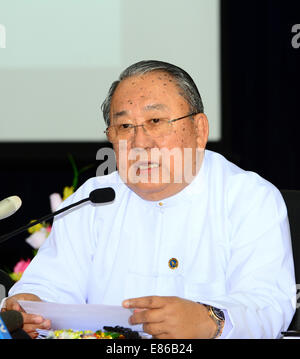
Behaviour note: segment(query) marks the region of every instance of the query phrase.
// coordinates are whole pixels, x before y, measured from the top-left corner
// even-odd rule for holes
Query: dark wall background
[[[300,99],[300,49],[294,49],[291,44],[293,35],[291,29],[294,24],[300,24],[300,2],[295,0],[282,1],[276,0],[254,0],[250,1],[230,0],[222,0],[222,95],[223,137],[220,143],[209,143],[208,148],[221,153],[241,167],[247,170],[255,171],[281,189],[300,189],[299,157],[298,142],[299,134],[298,130]],[[103,143],[0,143],[0,169],[1,199],[14,194],[19,195],[23,201],[23,205],[16,214],[0,222],[0,234],[5,233],[25,224],[32,219],[38,218],[50,212],[49,195],[54,192],[62,192],[63,187],[72,184],[73,171],[66,154],[71,153],[75,159],[79,168],[89,164],[95,164],[94,168],[84,173],[79,179],[79,184],[83,183],[86,179],[95,175],[96,168],[101,163],[95,159],[97,150],[102,146],[108,146]],[[32,248],[25,243],[26,232],[0,245],[0,268],[11,269],[20,258],[32,258]]]
[[[229,128],[226,131],[226,143],[228,151],[236,157],[240,166],[245,169],[254,170],[273,183],[280,189],[300,189],[298,157],[300,153],[298,149],[299,139],[298,125],[300,117],[299,105],[300,95],[300,49],[294,49],[291,44],[291,39],[296,34],[291,33],[292,26],[300,23],[300,2],[295,0],[282,1],[278,0],[245,1],[223,0],[223,72],[224,126]]]

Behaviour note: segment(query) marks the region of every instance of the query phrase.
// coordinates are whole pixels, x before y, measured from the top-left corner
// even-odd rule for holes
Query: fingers
[[[148,310],[143,310],[135,311],[133,315],[129,318],[129,321],[131,325],[147,323],[159,323],[163,321],[163,311],[160,309],[152,309]]]
[[[123,306],[126,308],[159,308],[161,305],[161,301],[158,299],[161,297],[151,296],[146,296],[148,297],[144,297],[128,299],[123,302]]]
[[[157,338],[160,336],[164,335],[167,337],[169,336],[164,320],[164,314],[162,309],[138,309],[134,311],[134,313],[129,319],[129,323],[132,325],[139,324],[143,324],[143,331]]]
[[[43,318],[43,317],[36,315],[28,314],[24,313],[23,315],[24,319],[24,323],[23,328],[25,332],[29,334],[32,338],[36,338],[38,334],[36,331],[38,329],[45,329],[49,330],[51,327],[51,321]]]
[[[23,313],[22,312],[23,318],[23,330],[33,338],[36,338],[39,334],[35,331],[38,329],[45,329],[49,330],[51,327],[51,321],[47,319],[44,319],[42,316],[33,314]]]
[[[129,319],[129,323],[132,325],[139,324],[143,324],[144,331],[149,334],[155,337],[165,336],[165,337],[169,336],[168,327],[168,323],[166,320],[169,313],[168,307],[171,303],[175,303],[179,298],[175,297],[146,296],[148,297],[144,297],[128,299],[123,302],[123,306],[126,308],[138,308],[133,311],[133,315]]]
[[[26,313],[19,303],[18,304],[18,299],[31,300],[40,300],[39,298],[33,295],[21,294],[19,295],[13,296],[6,299],[5,304],[5,308],[2,309],[2,311],[15,310],[21,312],[23,317],[23,329],[26,333],[30,335],[31,338],[35,338],[38,336],[37,329],[51,329],[51,321],[46,319],[39,315]]]
[[[42,316],[34,314],[22,313],[23,319],[23,321],[24,325],[28,324],[32,324],[37,325],[42,324],[46,321],[45,320]]]
[[[168,338],[170,338],[169,335],[167,328],[161,323],[147,323],[143,325],[143,330],[144,332],[149,334],[152,335],[153,338],[155,338],[159,339],[163,337]]]
[[[1,309],[3,310],[2,311],[12,310],[21,311],[19,312],[24,312],[24,310],[15,298],[11,297],[13,298],[10,298],[6,299],[5,303],[5,307]]]
[[[22,294],[17,294],[6,299],[4,304],[4,308],[2,308],[3,312],[6,308],[6,310],[15,310],[24,312],[23,308],[22,308],[18,302],[18,300],[24,300],[37,301],[41,301],[41,299],[37,296],[33,294],[27,293],[20,293]]]
[[[150,309],[159,308],[163,307],[166,303],[170,301],[174,297],[149,296],[144,297],[128,299],[124,301],[122,303],[125,308],[146,308]]]

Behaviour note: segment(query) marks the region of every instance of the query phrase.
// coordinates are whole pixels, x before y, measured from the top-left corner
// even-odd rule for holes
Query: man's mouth
[[[141,170],[143,170],[155,168],[159,167],[159,164],[157,163],[149,163],[145,164],[142,164],[138,165],[138,168]]]
[[[136,172],[138,175],[140,172],[149,171],[153,169],[161,167],[160,166],[160,164],[156,162],[137,162],[136,164],[135,162]]]

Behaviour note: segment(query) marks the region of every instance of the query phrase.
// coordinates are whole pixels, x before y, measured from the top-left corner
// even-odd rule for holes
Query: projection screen
[[[170,62],[184,68],[194,79],[202,96],[210,127],[210,141],[217,141],[221,139],[221,124],[220,97],[221,93],[220,72],[220,7],[219,0],[89,0],[42,0],[0,0],[0,23],[5,31],[5,46],[0,48],[0,142],[19,141],[27,142],[60,141],[98,142],[105,140],[104,132],[105,127],[100,107],[111,84],[125,67],[140,60],[153,59]]]

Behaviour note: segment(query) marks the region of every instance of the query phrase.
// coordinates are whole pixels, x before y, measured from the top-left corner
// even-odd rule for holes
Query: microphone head
[[[115,193],[114,189],[110,187],[105,187],[107,188],[103,188],[97,189],[91,192],[89,196],[89,200],[93,203],[99,203],[97,204],[111,202],[115,199]]]
[[[21,199],[19,198],[21,197],[14,195],[16,196],[11,196],[5,199],[8,201],[9,201],[12,207],[13,209],[14,207],[14,212],[15,212],[21,207],[22,203]]]
[[[20,197],[16,196],[11,196],[1,201],[0,202],[0,219],[3,219],[12,215],[13,214],[21,207],[22,203]]]
[[[0,315],[6,326],[8,331],[11,332],[12,332],[23,327],[23,317],[21,313],[17,311],[13,310],[8,310],[10,311],[1,312],[1,314]]]

